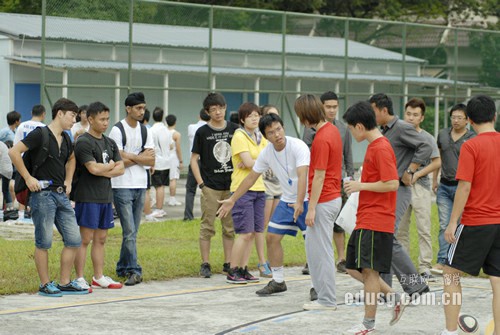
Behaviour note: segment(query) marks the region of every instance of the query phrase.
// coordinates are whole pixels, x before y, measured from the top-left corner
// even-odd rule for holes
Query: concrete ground
[[[361,321],[363,314],[363,304],[345,304],[346,293],[354,294],[363,287],[347,275],[339,274],[336,279],[338,306],[337,311],[302,311],[302,304],[308,300],[311,278],[300,274],[300,268],[286,268],[287,292],[268,297],[259,297],[254,292],[266,285],[267,279],[255,284],[239,285],[226,284],[224,276],[218,274],[209,279],[201,278],[184,278],[170,281],[142,283],[138,285],[117,290],[95,289],[93,293],[81,296],[65,296],[61,298],[48,298],[33,294],[25,294],[0,297],[0,334],[39,334],[43,332],[50,334],[128,334],[132,333],[159,334],[309,334],[339,334]],[[400,321],[392,327],[388,325],[392,310],[385,304],[378,308],[376,328],[379,334],[438,334],[444,325],[444,314],[441,300],[442,284],[433,283],[426,302],[421,301],[419,305],[407,307]],[[476,316],[483,331],[491,317],[491,290],[487,279],[465,278],[463,282],[464,300],[463,312]]]

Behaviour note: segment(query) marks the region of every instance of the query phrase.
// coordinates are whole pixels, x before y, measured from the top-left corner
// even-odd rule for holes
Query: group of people
[[[197,187],[201,190],[201,217],[199,240],[201,259],[200,276],[211,278],[210,249],[217,216],[222,221],[223,269],[228,283],[241,284],[260,281],[249,270],[250,254],[255,243],[259,262],[257,266],[260,276],[273,278],[256,294],[263,296],[286,291],[281,241],[285,235],[296,236],[299,229],[305,237],[306,269],[311,276],[310,301],[302,307],[307,310],[333,310],[337,308],[335,281],[336,270],[347,273],[364,284],[365,314],[362,323],[345,332],[351,334],[367,334],[375,331],[376,299],[381,293],[394,304],[391,326],[398,321],[410,299],[430,291],[427,284],[437,274],[443,274],[445,292],[460,292],[460,281],[445,279],[466,273],[477,275],[481,269],[490,276],[493,289],[493,307],[498,334],[500,326],[499,236],[500,200],[494,195],[495,185],[500,186],[499,165],[494,156],[500,147],[500,136],[494,129],[496,106],[488,96],[474,96],[467,105],[459,104],[450,110],[451,127],[441,131],[436,142],[421,126],[425,116],[425,102],[417,98],[410,99],[405,105],[403,122],[394,112],[392,101],[385,93],[376,94],[349,107],[343,116],[344,123],[337,119],[338,97],[331,91],[319,97],[306,93],[295,100],[294,109],[305,130],[303,141],[287,135],[276,107],[268,105],[261,107],[249,102],[239,106],[237,124],[226,120],[226,101],[221,93],[209,93],[204,100],[198,122],[188,128],[191,150],[187,184],[185,220],[193,219],[192,206]],[[74,146],[66,132],[74,126],[79,109],[72,101],[62,98],[52,107],[52,122],[46,127],[41,123],[24,127],[20,139],[9,152],[11,160],[30,192],[31,215],[35,226],[35,261],[40,280],[39,294],[50,296],[90,293],[93,287],[121,288],[122,284],[103,274],[104,248],[108,229],[114,227],[113,204],[120,219],[123,238],[115,275],[126,278],[125,286],[142,282],[142,269],[138,262],[136,242],[151,172],[151,183],[157,190],[157,212],[162,211],[164,188],[172,178],[166,153],[179,149],[163,123],[163,110],[157,108],[153,113],[154,124],[149,131],[143,123],[146,103],[143,93],[132,93],[125,99],[126,117],[111,128],[109,137],[104,134],[109,126],[110,109],[98,101],[86,106],[85,121],[75,132]],[[334,223],[348,196],[359,191],[356,225],[345,248],[345,231]],[[49,280],[47,250],[51,248],[53,223],[61,234],[64,242],[59,283]],[[432,267],[430,195],[433,190],[437,193],[440,226],[438,263]],[[418,270],[409,257],[409,221],[411,210],[415,211],[420,250]],[[368,142],[360,179],[354,180],[351,139]],[[456,334],[460,304],[446,304],[446,329],[441,334]],[[94,273],[90,286],[83,277],[87,248],[91,241]],[[31,166],[42,150],[48,150],[48,158],[33,172]],[[394,273],[405,292],[399,294],[391,287]],[[72,266],[76,269],[77,279],[70,281]],[[76,203],[73,211],[68,197],[70,193]],[[44,136],[49,136],[48,148],[44,148]],[[469,122],[477,136],[466,127]],[[334,243],[339,261],[334,258]]]

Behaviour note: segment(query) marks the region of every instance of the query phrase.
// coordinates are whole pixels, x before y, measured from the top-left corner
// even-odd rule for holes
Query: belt
[[[440,182],[443,184],[447,186],[456,186],[458,185],[458,181],[454,180],[450,180],[443,178],[442,179],[441,177]]]
[[[50,186],[45,189],[58,193],[65,193],[65,188],[66,190],[65,186]]]

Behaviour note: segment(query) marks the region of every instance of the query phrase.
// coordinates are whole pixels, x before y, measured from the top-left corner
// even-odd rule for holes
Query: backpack
[[[141,128],[141,132],[142,144],[141,151],[144,151],[144,147],[146,143],[147,137],[147,129],[145,125],[141,123],[139,123],[139,124]],[[115,126],[120,130],[122,137],[122,144],[124,150],[126,143],[126,135],[124,127],[121,121],[120,121],[115,124]]]
[[[45,162],[49,155],[49,144],[50,138],[48,126],[38,127],[41,128],[42,138],[42,146],[35,150],[28,150],[23,155],[23,161],[27,170],[34,177],[37,171]],[[14,189],[18,202],[24,205],[28,205],[28,201],[30,192],[23,177],[18,172],[15,177],[15,182]],[[66,143],[68,148],[72,147],[71,141],[67,133],[62,132],[63,139]]]

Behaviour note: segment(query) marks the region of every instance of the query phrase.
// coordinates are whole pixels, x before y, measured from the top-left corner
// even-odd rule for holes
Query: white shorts
[[[175,179],[179,179],[180,177],[180,171],[178,165],[177,167],[171,168],[169,172],[169,179],[171,180]]]

